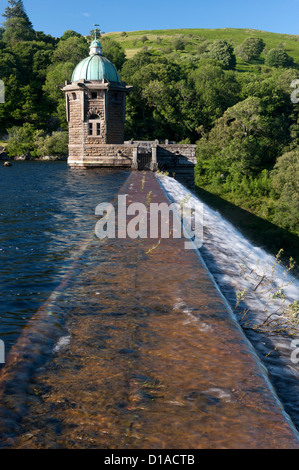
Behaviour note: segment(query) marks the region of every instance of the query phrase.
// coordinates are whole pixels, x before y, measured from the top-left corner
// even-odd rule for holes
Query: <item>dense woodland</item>
[[[296,55],[288,53],[283,43],[270,47],[262,37],[248,35],[236,45],[224,39],[214,39],[186,34],[175,35],[167,42],[159,35],[134,37],[136,52],[127,54],[122,45],[129,33],[122,32],[118,40],[112,35],[102,35],[103,54],[116,65],[123,80],[135,88],[128,98],[126,132],[126,139],[167,139],[187,143],[197,143],[198,162],[195,173],[195,180],[197,185],[262,217],[295,234],[299,234],[298,216],[299,212],[299,105],[290,100],[292,80],[299,79],[299,68]],[[68,29],[61,38],[54,38],[41,32],[35,31],[20,0],[9,0],[3,16],[3,26],[0,30],[0,77],[5,83],[5,103],[0,105],[0,139],[11,157],[28,153],[35,157],[50,155],[62,155],[67,153],[67,125],[65,117],[65,102],[61,87],[70,78],[77,63],[88,55],[90,38]],[[299,52],[299,41],[295,44]]]

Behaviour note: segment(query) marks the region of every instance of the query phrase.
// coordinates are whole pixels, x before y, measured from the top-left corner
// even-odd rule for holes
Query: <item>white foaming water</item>
[[[70,336],[64,336],[59,339],[57,343],[53,349],[53,352],[56,353],[57,353],[62,349],[66,347],[70,344],[71,338]]]
[[[261,324],[270,314],[273,319],[278,318],[277,312],[282,312],[283,302],[280,298],[273,298],[273,292],[282,289],[285,294],[285,305],[291,304],[298,299],[299,289],[299,280],[295,278],[280,265],[277,265],[275,258],[264,250],[254,245],[241,234],[234,226],[224,219],[221,215],[204,204],[184,186],[172,178],[159,175],[160,182],[171,202],[177,203],[179,208],[183,201],[184,205],[199,213],[203,211],[203,245],[200,251],[201,256],[219,288],[233,311],[235,309],[238,292],[247,291],[246,295],[240,304],[239,314],[248,311],[245,319],[248,323],[244,326]],[[274,335],[246,329],[248,335],[260,358],[266,367],[272,383],[285,409],[293,421],[295,426],[299,431],[299,364],[291,357],[298,356],[291,338],[282,336],[277,333]],[[200,315],[195,317],[191,312],[187,311],[187,306],[177,297],[177,302],[174,306],[174,310],[185,309],[186,320],[184,324],[191,326],[196,330],[207,333],[206,325],[200,321]],[[264,287],[258,285],[262,278],[272,281]],[[218,395],[229,401],[230,397],[217,391]],[[295,340],[299,342],[299,337]]]
[[[283,305],[283,301],[279,298],[273,299],[273,292],[282,289],[286,296],[285,304],[289,304],[298,299],[299,289],[299,280],[295,278],[280,265],[277,265],[275,258],[264,250],[255,246],[240,233],[234,226],[224,219],[221,215],[204,204],[188,189],[174,179],[166,176],[159,176],[159,180],[171,201],[180,204],[183,200],[186,206],[199,211],[203,210],[204,216],[204,232],[203,247],[200,251],[221,291],[227,299],[233,310],[236,303],[236,292],[248,291],[242,303],[254,316],[255,321],[263,321],[270,314],[277,312]],[[272,280],[271,286],[256,288],[262,276]]]
[[[203,246],[199,250],[202,257],[220,290],[233,311],[235,309],[237,292],[248,291],[240,306],[248,312],[248,319],[251,324],[260,324],[271,314],[276,317],[275,312],[282,311],[283,301],[279,298],[273,298],[273,292],[282,289],[285,295],[285,306],[299,299],[299,280],[286,271],[281,265],[277,265],[275,258],[264,250],[254,245],[248,240],[231,224],[217,212],[211,209],[175,179],[159,175],[160,182],[170,200],[180,206],[183,200],[184,205],[199,213],[203,211]],[[299,355],[294,348],[294,341],[299,345],[299,340],[279,335],[264,334],[247,330],[248,335],[260,358],[266,367],[272,383],[286,411],[289,415],[295,426],[299,431],[299,364],[291,357]],[[195,317],[192,313],[186,310],[186,324],[207,333],[204,323],[200,323],[200,315]],[[229,391],[214,390],[216,397],[230,401]],[[174,306],[174,310],[181,310],[188,307],[177,297],[177,302]],[[261,279],[272,280],[268,286],[258,286]]]

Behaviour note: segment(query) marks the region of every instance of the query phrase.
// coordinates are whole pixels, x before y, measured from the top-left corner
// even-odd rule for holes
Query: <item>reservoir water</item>
[[[57,287],[70,266],[75,255],[84,241],[93,236],[95,223],[95,209],[98,203],[111,201],[127,177],[129,172],[102,170],[84,171],[68,169],[66,162],[14,162],[11,168],[0,167],[0,192],[1,196],[0,215],[0,339],[5,342],[7,353],[29,319],[47,299],[52,291]]]

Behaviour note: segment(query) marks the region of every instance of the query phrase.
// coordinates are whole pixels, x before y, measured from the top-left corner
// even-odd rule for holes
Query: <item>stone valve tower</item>
[[[150,141],[124,141],[125,116],[126,112],[126,97],[133,87],[127,86],[125,82],[121,82],[119,75],[114,65],[103,55],[100,41],[95,37],[90,47],[90,55],[79,63],[74,70],[71,82],[66,82],[62,89],[65,93],[67,118],[69,129],[69,150],[68,165],[72,168],[92,168],[96,167],[117,168],[129,168],[135,170],[150,170],[155,171],[159,168],[178,173],[185,173],[194,178],[193,172],[196,161],[196,145],[180,144],[166,140],[162,144],[158,140]]]
[[[124,144],[124,131],[126,107],[126,95],[133,88],[120,81],[119,75],[114,65],[103,55],[100,41],[95,38],[90,47],[90,55],[79,63],[74,70],[71,82],[66,82],[63,88],[66,99],[66,110],[69,129],[69,153],[68,164],[72,167],[79,168],[92,166],[115,167],[127,167],[132,165],[132,150]]]

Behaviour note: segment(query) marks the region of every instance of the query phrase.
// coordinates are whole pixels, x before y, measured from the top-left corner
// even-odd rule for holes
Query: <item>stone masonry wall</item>
[[[82,131],[81,108],[81,100],[80,93],[68,93],[69,107],[69,145],[82,145]],[[76,96],[76,99],[73,98]]]
[[[184,144],[158,144],[157,147],[157,156],[158,164],[161,165],[173,167],[184,166],[194,166],[196,163],[196,145]]]
[[[112,91],[108,93],[108,105],[107,128],[107,143],[114,143],[123,144],[124,142],[125,111],[125,93],[120,91],[116,92]]]
[[[84,149],[84,156],[81,162],[74,164],[70,161],[71,166],[78,167],[104,167],[111,168],[116,167],[127,168],[131,168],[133,159],[133,155],[134,147],[125,145],[115,144],[91,145],[85,144]]]
[[[157,156],[158,168],[163,171],[167,171],[170,175],[174,175],[180,181],[190,187],[194,186],[194,168],[197,162],[196,155],[196,145],[184,144],[159,144],[157,147]]]

